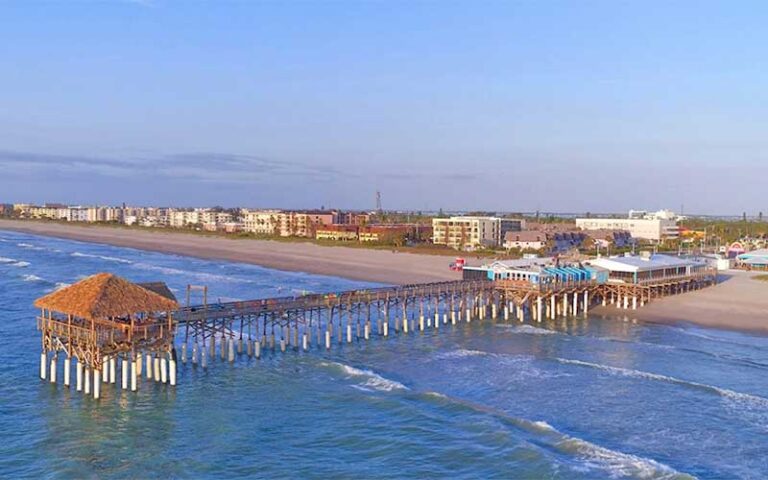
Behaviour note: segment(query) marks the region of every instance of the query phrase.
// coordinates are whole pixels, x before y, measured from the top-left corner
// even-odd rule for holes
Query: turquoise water
[[[341,290],[370,284],[308,274],[283,272],[249,265],[210,261],[0,231],[0,379],[0,478],[245,478],[270,477],[379,478],[768,478],[768,337],[685,326],[639,324],[626,317],[574,319],[536,324],[476,322],[405,337],[399,336],[309,353],[268,354],[260,360],[240,359],[232,365],[217,361],[206,371],[182,365],[175,390],[142,381],[138,395],[104,385],[100,402],[38,379],[40,339],[35,327],[33,300],[53,289],[99,271],[111,271],[135,281],[164,280],[181,298],[186,284],[208,284],[213,301]]]

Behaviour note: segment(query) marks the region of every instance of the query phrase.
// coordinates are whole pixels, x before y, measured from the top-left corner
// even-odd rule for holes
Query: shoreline
[[[730,270],[720,273],[718,284],[704,289],[657,299],[636,310],[625,310],[609,306],[604,307],[600,306],[591,308],[593,313],[617,317],[622,316],[647,323],[670,325],[685,324],[744,333],[768,335],[768,283],[752,279],[756,272]]]
[[[286,242],[201,236],[169,231],[136,231],[107,226],[84,226],[39,222],[0,219],[0,229],[38,235],[208,259],[247,263],[279,270],[310,273],[385,284],[421,283],[460,279],[461,275],[448,269],[449,257],[336,246],[322,246],[307,242]],[[665,325],[686,324],[749,333],[768,334],[768,283],[751,279],[755,272],[728,271],[721,274],[722,281],[717,285],[700,290],[658,299],[637,310],[620,310],[610,307],[593,306],[592,312],[599,315],[616,316],[628,316],[634,320]]]
[[[110,226],[85,226],[18,220],[0,219],[0,230],[4,230],[164,253],[182,255],[205,259],[230,261],[257,265],[272,269],[332,276],[361,281],[389,284],[422,283],[461,279],[461,274],[449,270],[450,257],[337,246],[322,246],[307,242],[286,242],[252,239],[242,239],[193,235],[181,232],[129,230]]]

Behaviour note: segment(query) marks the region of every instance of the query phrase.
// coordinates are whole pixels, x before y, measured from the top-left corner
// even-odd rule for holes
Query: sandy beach
[[[428,282],[459,279],[461,275],[448,269],[452,257],[405,253],[344,247],[330,247],[301,242],[285,242],[200,236],[177,232],[132,230],[105,226],[83,226],[40,222],[0,220],[0,229],[19,231],[35,234],[204,258],[250,263],[277,269],[329,275],[358,280],[394,284]],[[718,328],[768,333],[768,283],[752,279],[754,272],[730,271],[724,273],[718,285],[698,291],[657,300],[631,313],[636,320],[660,323],[688,322]],[[598,307],[592,311],[612,315],[615,309]]]
[[[657,300],[634,312],[632,316],[639,320],[664,323],[689,322],[717,328],[744,330],[764,333],[768,332],[768,282],[760,281],[753,279],[757,272],[733,271],[722,272],[720,284],[714,286],[685,294],[672,296]]]
[[[453,258],[447,256],[423,255],[357,248],[320,246],[307,242],[287,242],[211,237],[176,232],[131,230],[123,228],[104,226],[83,226],[41,222],[5,220],[0,220],[0,229],[146,250],[205,258],[248,263],[283,270],[305,272],[387,284],[402,284],[460,279],[460,274],[450,271],[448,266]]]

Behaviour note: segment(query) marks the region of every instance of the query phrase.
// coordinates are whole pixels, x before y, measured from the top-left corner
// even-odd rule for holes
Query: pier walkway
[[[178,362],[204,368],[217,357],[233,363],[239,354],[258,359],[267,351],[331,349],[333,344],[368,341],[374,338],[444,328],[463,322],[502,318],[507,321],[534,321],[586,314],[596,304],[634,310],[657,298],[701,288],[716,283],[716,271],[703,269],[690,274],[648,279],[634,283],[588,280],[535,284],[526,281],[477,279],[398,286],[210,304],[205,287],[187,286],[187,306],[180,307],[163,283],[134,284],[110,274],[99,274],[40,298],[34,304],[42,309],[36,325],[42,334],[40,377],[56,384],[59,355],[63,355],[64,385],[69,388],[71,361],[76,359],[76,389],[99,398],[101,382],[116,385],[119,366],[122,389],[137,391],[142,372],[148,380],[175,385]],[[202,294],[202,303],[191,306],[191,297],[198,292]]]

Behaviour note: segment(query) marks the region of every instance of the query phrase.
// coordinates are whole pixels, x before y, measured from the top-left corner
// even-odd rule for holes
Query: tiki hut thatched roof
[[[135,284],[144,288],[160,295],[166,298],[175,302],[178,302],[175,296],[164,282],[145,282]]]
[[[174,310],[178,308],[177,302],[160,295],[146,288],[139,286],[113,274],[107,273],[100,273],[84,279],[70,286],[63,288],[38,299],[33,303],[36,307],[67,314],[91,320],[122,316],[143,312],[157,312]]]

